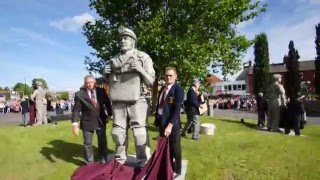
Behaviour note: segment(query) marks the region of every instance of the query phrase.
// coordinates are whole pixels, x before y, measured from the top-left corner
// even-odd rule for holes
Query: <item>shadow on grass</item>
[[[83,159],[83,145],[68,142],[61,140],[53,140],[46,144],[51,145],[51,147],[42,147],[40,151],[41,154],[47,158],[50,162],[55,163],[55,158],[58,159],[74,164],[78,166],[84,165],[84,161],[78,159]],[[93,149],[96,156],[97,149],[94,145]],[[109,149],[108,150],[108,154],[113,153],[115,152]]]
[[[49,116],[50,122],[54,123],[60,121],[71,120],[71,116],[73,115],[69,114],[66,114],[64,115],[51,115],[50,118]]]
[[[245,120],[242,121],[240,120],[237,121],[237,120],[220,119],[216,119],[216,120],[225,122],[229,123],[242,124],[247,127],[253,129],[257,130],[257,126],[258,125],[254,124],[248,122],[245,122]]]

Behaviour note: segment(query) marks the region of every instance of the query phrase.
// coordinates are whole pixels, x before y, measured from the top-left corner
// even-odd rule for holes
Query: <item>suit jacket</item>
[[[165,99],[163,107],[163,111],[161,119],[160,120],[157,116],[158,116],[159,102],[156,109],[156,119],[155,122],[156,126],[160,128],[160,132],[163,132],[166,127],[169,123],[173,123],[172,133],[180,133],[180,112],[184,97],[184,92],[182,88],[179,84],[175,83],[174,83],[168,93]],[[161,94],[164,88],[165,87],[162,87],[158,96],[158,103]]]
[[[200,112],[199,111],[200,103],[199,103],[197,94],[193,88],[191,87],[190,87],[187,93],[186,106],[187,106],[186,109],[187,113],[198,114],[199,116]]]
[[[77,122],[80,118],[80,129],[87,131],[95,130],[98,126],[98,125],[101,127],[105,127],[106,121],[107,123],[107,118],[108,116],[112,116],[112,109],[111,102],[108,96],[103,88],[96,88],[96,94],[97,106],[95,107],[92,103],[88,94],[87,89],[82,87],[79,91],[75,93],[75,102],[72,115],[72,122]],[[105,109],[107,111],[107,115],[105,111]],[[81,111],[81,116],[80,114]]]

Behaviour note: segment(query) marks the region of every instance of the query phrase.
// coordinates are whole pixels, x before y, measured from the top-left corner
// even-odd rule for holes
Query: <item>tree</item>
[[[239,1],[231,2],[228,0],[223,0],[218,3],[214,0],[186,1],[181,0],[173,1],[154,1],[150,2],[146,0],[134,1],[130,1],[106,0],[102,1],[96,0],[90,0],[90,7],[96,11],[102,19],[95,22],[95,24],[89,23],[85,24],[84,29],[84,34],[88,40],[88,44],[96,51],[91,53],[98,61],[86,57],[85,62],[89,71],[102,72],[103,65],[113,56],[119,51],[115,43],[113,43],[117,28],[121,25],[127,26],[135,31],[138,37],[139,48],[149,54],[155,63],[155,69],[157,73],[157,77],[161,77],[165,66],[171,65],[179,67],[180,83],[185,84],[197,77],[205,77],[207,73],[206,67],[213,62],[218,62],[222,63],[223,74],[225,75],[239,69],[242,55],[251,43],[245,37],[238,34],[236,29],[236,25],[242,22],[256,17],[260,12],[265,10],[264,6],[259,1],[253,4],[248,1]]]
[[[314,85],[316,94],[320,95],[320,24],[319,22],[317,26],[316,24],[316,38],[315,42],[316,46],[316,53],[317,55],[315,61],[315,69],[316,73],[315,71]]]
[[[257,96],[259,92],[266,94],[268,88],[270,84],[269,62],[269,54],[267,36],[265,33],[261,33],[255,37],[254,50],[255,59],[254,60],[255,63],[253,67],[254,93]]]
[[[42,87],[46,89],[49,89],[47,83],[44,79],[40,78],[34,78],[32,81],[32,86],[34,86],[37,81],[43,82],[42,83]]]
[[[241,60],[245,52],[252,43],[246,37],[238,34],[237,25],[242,22],[255,18],[260,12],[265,11],[265,6],[259,0],[252,4],[250,0],[235,1],[225,0],[215,1],[217,0],[177,0],[173,1],[163,0],[150,1],[146,0],[133,1],[133,0],[122,1],[116,0],[90,0],[90,8],[94,9],[101,18],[97,20],[94,24],[89,22],[84,25],[84,34],[87,39],[87,44],[95,50],[90,54],[96,58],[85,57],[85,61],[88,71],[102,73],[103,66],[113,56],[118,52],[117,44],[114,43],[119,25],[125,26],[131,29],[137,34],[138,40],[138,49],[147,52],[153,60],[156,73],[156,78],[153,90],[153,98],[157,97],[158,79],[162,77],[166,66],[174,66],[177,68],[179,81],[184,88],[196,78],[200,78],[204,79],[209,72],[206,68],[211,64],[217,64],[221,65],[223,75],[232,74],[240,69]]]
[[[22,94],[30,96],[31,92],[32,94],[32,89],[29,85],[19,82],[18,84],[17,82],[13,88],[14,91],[19,92],[19,94]]]
[[[69,93],[66,91],[62,92],[60,92],[59,95],[58,99],[59,97],[59,99],[68,100],[69,98]]]
[[[291,99],[289,100],[296,100],[298,92],[300,92],[301,88],[301,80],[299,74],[299,62],[298,60],[300,57],[297,50],[294,47],[294,42],[292,41],[290,41],[289,45],[289,49],[288,56],[287,54],[284,58],[284,62],[286,63],[287,73],[286,71],[285,87],[287,96]]]

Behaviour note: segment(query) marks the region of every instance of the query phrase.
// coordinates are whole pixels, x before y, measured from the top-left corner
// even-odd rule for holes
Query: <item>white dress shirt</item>
[[[97,103],[97,98],[96,89],[94,89],[92,90],[93,92]],[[91,90],[88,89],[86,89],[90,99],[91,99]],[[77,126],[78,124],[78,122],[74,122],[73,121],[72,126]]]
[[[168,87],[166,91],[162,91],[161,95],[160,93],[159,101],[161,101],[162,97],[164,94],[165,92],[165,99],[167,95],[171,88],[173,84],[171,84],[166,87]],[[159,106],[160,105],[160,102],[158,102],[158,107],[159,107],[158,110],[158,115],[162,115],[163,111],[163,108]]]

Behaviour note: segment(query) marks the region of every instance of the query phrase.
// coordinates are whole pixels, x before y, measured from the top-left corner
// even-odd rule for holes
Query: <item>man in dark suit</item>
[[[84,79],[85,85],[81,87],[79,91],[75,93],[75,102],[72,117],[73,132],[77,137],[79,134],[79,127],[77,122],[80,118],[80,128],[83,132],[84,144],[84,156],[86,163],[94,162],[93,155],[93,150],[92,143],[94,131],[96,131],[97,136],[98,140],[98,153],[99,161],[102,163],[106,162],[107,158],[107,149],[106,128],[107,118],[112,115],[112,111],[111,102],[104,89],[95,87],[96,82],[95,78],[91,75],[87,75]],[[105,109],[108,113],[106,115]]]
[[[158,98],[156,112],[156,116],[155,123],[160,131],[160,136],[164,136],[169,138],[170,153],[170,157],[173,170],[176,174],[176,177],[181,175],[181,162],[182,164],[181,155],[181,147],[180,124],[180,112],[184,97],[184,92],[181,86],[176,83],[177,75],[175,67],[166,67],[165,70],[165,85],[160,91]]]
[[[197,140],[199,139],[200,125],[199,117],[200,113],[199,110],[200,104],[199,102],[197,93],[200,86],[200,82],[197,80],[195,80],[192,85],[189,89],[187,93],[186,108],[187,120],[187,124],[186,122],[185,126],[182,131],[182,136],[185,136],[185,138],[187,134],[186,133],[188,129],[192,126],[193,126],[193,132],[192,139]]]

